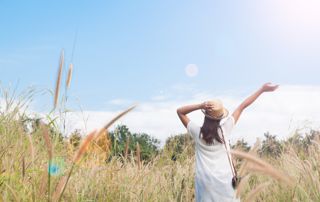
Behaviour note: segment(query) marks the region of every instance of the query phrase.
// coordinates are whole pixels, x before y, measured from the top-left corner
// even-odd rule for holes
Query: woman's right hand
[[[262,92],[272,92],[276,90],[279,86],[280,85],[275,85],[271,83],[265,83],[262,87],[262,89],[261,87]]]

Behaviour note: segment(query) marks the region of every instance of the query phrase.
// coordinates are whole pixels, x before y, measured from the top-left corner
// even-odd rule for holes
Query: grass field
[[[11,113],[2,113],[0,117],[0,133],[1,137],[0,152],[0,192],[2,201],[55,201],[59,200],[66,201],[194,201],[194,155],[189,155],[178,161],[171,161],[170,156],[162,152],[148,163],[139,162],[139,159],[132,155],[126,160],[114,157],[108,164],[104,161],[106,153],[95,149],[90,138],[93,133],[83,140],[82,146],[75,148],[66,140],[61,140],[53,134],[49,135],[45,125],[30,133],[26,132],[20,119]],[[311,144],[305,152],[297,151],[294,145],[286,145],[280,157],[267,159],[263,161],[256,157],[255,147],[248,153],[235,152],[235,156],[242,157],[240,172],[244,177],[239,187],[242,199],[250,201],[320,201],[320,179],[319,175],[320,149],[320,140],[312,140]],[[48,166],[50,166],[51,175],[48,175]],[[54,166],[59,167],[54,170]]]

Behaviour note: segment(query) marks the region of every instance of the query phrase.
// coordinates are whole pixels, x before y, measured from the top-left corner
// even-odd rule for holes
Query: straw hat
[[[203,108],[202,111],[206,117],[207,117],[214,120],[220,120],[228,116],[229,113],[227,109],[225,107],[224,109],[223,103],[219,100],[209,100],[211,101],[207,101],[207,105],[208,104],[212,106],[210,108],[205,110]]]

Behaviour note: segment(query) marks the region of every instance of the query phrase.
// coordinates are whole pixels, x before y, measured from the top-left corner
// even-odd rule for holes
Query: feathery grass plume
[[[256,165],[253,165],[251,162],[248,166],[248,170],[253,171],[251,172],[256,172],[264,174],[269,176],[281,182],[283,182],[291,186],[294,186],[294,180],[288,176],[272,167],[273,166],[264,167]]]
[[[141,168],[141,151],[139,143],[137,141],[136,148],[136,152],[138,167],[140,171]]]
[[[91,132],[84,140],[79,149],[75,155],[69,172],[66,178],[64,177],[61,178],[58,185],[61,184],[63,185],[58,186],[54,193],[55,197],[57,194],[58,198],[57,201],[61,201],[61,199],[66,188],[72,173],[74,169],[76,163],[79,162],[79,161],[86,151],[90,143],[94,138],[96,134],[96,130],[92,132]]]
[[[265,162],[257,157],[247,153],[246,152],[231,150],[231,154],[232,154],[241,158],[247,159],[246,160],[251,163],[246,167],[250,170],[256,172],[258,172],[269,175],[269,176],[274,178],[280,181],[284,182],[289,185],[293,186],[293,179],[281,172],[277,170],[269,164]]]
[[[41,127],[43,131],[43,135],[47,149],[49,160],[51,161],[53,157],[53,149],[50,136],[49,137],[49,133],[47,127],[44,125],[41,126]]]
[[[102,135],[103,135],[106,130],[114,123],[119,119],[134,109],[137,105],[133,105],[133,106],[124,111],[119,114],[105,125],[104,127],[99,130],[95,138],[96,139],[100,137]]]
[[[106,129],[105,133],[106,141],[106,145],[107,143],[105,150],[106,158],[110,153],[112,148],[111,147],[111,139],[109,137],[109,133]]]
[[[84,140],[82,144],[80,145],[79,149],[73,159],[73,163],[77,163],[81,158],[85,152],[86,152],[88,147],[90,143],[94,138],[96,133],[96,129],[95,131],[91,132]]]
[[[259,139],[258,138],[254,145],[250,150],[248,153],[253,155],[257,154],[257,152],[261,144],[261,143]],[[242,164],[239,169],[239,176],[244,176],[247,169],[246,166],[247,168],[247,163],[249,163],[245,160]]]
[[[260,192],[271,184],[271,182],[269,181],[264,183],[263,183],[259,185],[247,195],[247,197],[245,201],[247,202],[251,202],[254,201],[257,196]]]
[[[58,100],[60,91],[61,81],[63,69],[64,61],[64,50],[61,51],[61,52],[59,65],[58,74],[56,82],[55,94],[54,99],[54,110],[57,106]]]
[[[62,190],[65,185],[67,181],[67,176],[63,176],[59,182],[58,183],[55,189],[56,190],[53,194],[52,199],[54,201],[58,201],[60,195]]]
[[[72,62],[69,66],[68,74],[66,83],[66,87],[69,88],[70,88],[71,81],[72,79],[73,69],[73,65]]]
[[[118,115],[109,122],[101,129],[97,132],[95,131],[89,134],[83,142],[80,147],[78,151],[75,156],[74,156],[72,165],[67,177],[63,186],[62,187],[56,187],[60,189],[54,191],[59,195],[58,200],[59,201],[60,201],[62,197],[67,185],[72,173],[74,169],[75,164],[78,162],[86,151],[91,141],[92,141],[97,138],[107,130],[113,123],[126,114],[135,108],[137,106],[133,106]],[[64,180],[63,178],[60,180]]]
[[[270,166],[269,164],[265,162],[261,159],[257,157],[252,155],[245,152],[240,151],[236,150],[231,150],[230,153],[241,158],[243,158],[248,161],[260,166],[265,167]]]
[[[41,179],[39,189],[38,195],[41,197],[45,194],[48,181],[48,176],[49,174],[47,168],[48,170],[47,166],[46,169],[42,176],[41,177],[42,181]]]

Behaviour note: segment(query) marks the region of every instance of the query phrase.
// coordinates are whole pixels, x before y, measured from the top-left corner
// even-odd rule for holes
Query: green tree
[[[149,135],[145,133],[131,133],[129,129],[126,125],[119,125],[114,129],[116,130],[109,132],[109,136],[111,140],[111,157],[114,156],[125,156],[128,154],[135,154],[136,148],[137,143],[139,143],[141,151],[141,159],[144,161],[150,161],[154,156],[158,154],[159,150],[158,147],[160,143],[159,139],[154,138]]]
[[[282,151],[282,147],[281,143],[277,140],[275,135],[272,135],[268,132],[264,134],[265,139],[263,140],[261,150],[260,148],[260,152],[259,150],[260,155],[270,157],[275,157],[275,158],[280,156]]]
[[[70,144],[74,147],[77,148],[80,144],[82,137],[80,131],[81,130],[76,129],[75,131],[70,134],[69,139]]]
[[[309,146],[312,144],[312,141],[320,139],[320,132],[315,130],[311,130],[307,133],[303,134],[298,130],[292,136],[285,141],[285,144],[294,147],[294,148],[302,157],[306,157],[305,155],[308,151]]]
[[[232,149],[240,150],[243,151],[248,152],[250,149],[251,148],[248,144],[244,139],[240,139],[242,140],[238,140],[233,146],[232,144]]]
[[[174,161],[191,155],[194,155],[195,150],[194,149],[194,141],[190,135],[188,134],[180,134],[178,135],[172,136],[167,139],[165,145],[164,150],[171,155],[171,159]]]

